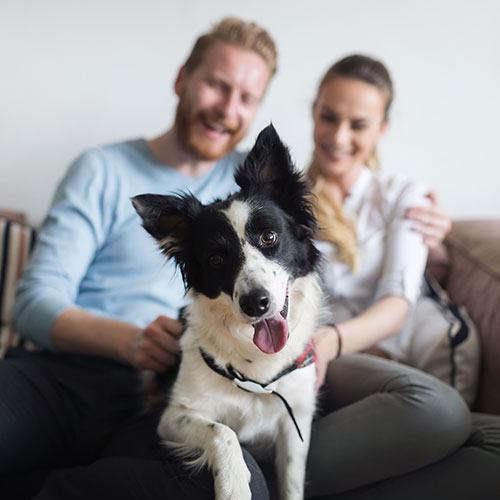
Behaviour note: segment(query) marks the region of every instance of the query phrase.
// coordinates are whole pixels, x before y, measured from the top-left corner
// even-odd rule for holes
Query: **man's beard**
[[[195,115],[192,114],[187,99],[181,96],[177,107],[175,123],[179,142],[183,148],[198,159],[204,161],[216,161],[234,150],[236,146],[243,138],[245,134],[237,124],[228,121],[213,112],[200,112]],[[207,137],[201,136],[195,132],[195,127],[200,121],[203,123],[213,123],[225,130],[229,135],[227,140],[219,142],[212,141]]]

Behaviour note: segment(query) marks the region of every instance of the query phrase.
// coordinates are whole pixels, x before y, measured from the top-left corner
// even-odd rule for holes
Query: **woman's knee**
[[[404,366],[404,372],[387,381],[384,391],[395,397],[405,415],[406,424],[419,440],[426,439],[434,449],[437,456],[444,456],[458,449],[466,440],[469,436],[471,431],[471,417],[470,412],[464,400],[455,389],[432,376],[418,370]]]

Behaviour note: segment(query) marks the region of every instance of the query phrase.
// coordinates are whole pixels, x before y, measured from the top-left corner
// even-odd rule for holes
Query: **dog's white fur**
[[[161,418],[158,431],[165,443],[194,458],[191,463],[201,466],[208,465],[214,475],[216,500],[243,500],[251,498],[249,483],[250,473],[243,458],[240,441],[253,452],[272,442],[275,446],[275,460],[282,499],[298,500],[303,498],[306,460],[309,446],[311,423],[315,406],[315,364],[296,370],[274,382],[269,387],[284,396],[292,408],[304,440],[301,441],[291,418],[281,400],[276,395],[249,393],[233,385],[231,381],[218,374],[208,367],[200,355],[200,347],[213,358],[218,366],[224,367],[229,363],[249,379],[265,383],[291,364],[301,355],[312,337],[316,324],[316,315],[320,300],[320,292],[316,273],[292,281],[287,272],[277,263],[268,259],[248,243],[243,243],[245,263],[237,277],[232,298],[223,293],[215,299],[210,299],[201,294],[191,294],[192,301],[187,310],[187,328],[181,339],[182,361],[169,404]],[[269,317],[279,312],[283,307],[288,288],[289,303],[288,312],[289,340],[282,350],[274,354],[266,354],[260,351],[253,342],[254,329],[249,318],[240,310],[238,296],[257,284],[268,291],[271,297]],[[250,208],[243,202],[234,202],[225,213],[243,242],[245,224]]]

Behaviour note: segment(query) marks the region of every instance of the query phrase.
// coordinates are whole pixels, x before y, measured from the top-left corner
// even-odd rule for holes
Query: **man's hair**
[[[230,17],[223,19],[218,23],[208,32],[200,36],[197,40],[189,56],[184,65],[184,67],[188,73],[193,72],[201,63],[208,49],[218,42],[224,43],[252,51],[256,53],[262,57],[266,63],[270,72],[270,76],[274,75],[277,69],[277,52],[275,44],[273,40],[267,31],[253,22],[246,22],[236,18]]]

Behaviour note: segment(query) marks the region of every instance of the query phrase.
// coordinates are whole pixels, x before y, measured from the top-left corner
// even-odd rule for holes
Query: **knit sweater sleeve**
[[[82,154],[70,167],[57,189],[47,216],[41,225],[36,245],[29,263],[24,272],[17,289],[14,307],[14,327],[23,337],[31,340],[46,348],[51,349],[51,329],[57,317],[66,310],[74,307],[80,284],[99,246],[104,242],[113,214],[112,183],[108,182],[104,157],[96,150]]]

